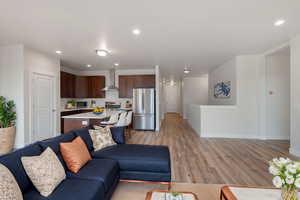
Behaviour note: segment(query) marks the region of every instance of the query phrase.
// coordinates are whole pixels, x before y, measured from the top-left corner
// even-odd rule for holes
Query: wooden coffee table
[[[168,200],[165,197],[167,193],[170,193],[170,191],[164,190],[153,190],[155,191],[148,192],[146,196],[146,199],[144,200]],[[189,192],[176,192],[182,194],[183,198],[182,200],[198,200],[198,198],[195,193]]]
[[[252,186],[254,187],[248,186],[225,186],[221,188],[220,200],[233,200],[246,199],[244,200],[253,199],[262,199],[267,200],[280,199],[281,194],[281,190],[277,188],[271,187],[258,187]]]

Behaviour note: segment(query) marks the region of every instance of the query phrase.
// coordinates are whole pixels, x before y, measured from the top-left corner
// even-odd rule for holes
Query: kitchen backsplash
[[[61,98],[61,109],[65,109],[66,105],[66,104],[69,100],[82,101],[87,101],[89,107],[92,99],[93,100],[96,101],[96,105],[100,107],[104,107],[106,102],[110,101],[111,102],[115,102],[118,104],[122,103],[121,104],[121,107],[123,107],[127,100],[128,101],[131,103],[132,103],[132,99],[123,98],[119,98],[118,96],[118,92],[110,91],[108,92],[106,92],[106,98],[82,98],[84,99],[76,98]]]

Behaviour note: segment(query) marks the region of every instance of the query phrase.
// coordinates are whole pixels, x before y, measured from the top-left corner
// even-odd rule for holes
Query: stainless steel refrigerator
[[[155,89],[153,88],[136,88],[138,89],[133,89],[133,128],[136,130],[155,130]]]

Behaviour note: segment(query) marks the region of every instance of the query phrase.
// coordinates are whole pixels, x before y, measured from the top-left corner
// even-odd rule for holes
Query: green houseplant
[[[12,101],[8,101],[5,97],[1,96],[0,97],[0,154],[4,154],[12,151],[14,144],[15,140],[16,130],[15,126],[16,118],[15,103]]]

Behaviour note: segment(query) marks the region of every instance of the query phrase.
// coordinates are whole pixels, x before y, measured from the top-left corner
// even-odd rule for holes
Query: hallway
[[[163,145],[169,146],[171,152],[172,166],[172,182],[179,182],[205,183],[214,184],[225,184],[247,185],[272,186],[271,176],[268,171],[268,161],[275,157],[289,157],[292,159],[298,159],[288,154],[289,145],[288,141],[278,140],[274,141],[231,139],[215,138],[200,138],[192,129],[185,120],[184,120],[177,114],[166,114],[166,115],[159,133],[144,131],[146,132],[136,132],[132,131],[132,137],[128,143],[140,144]]]

